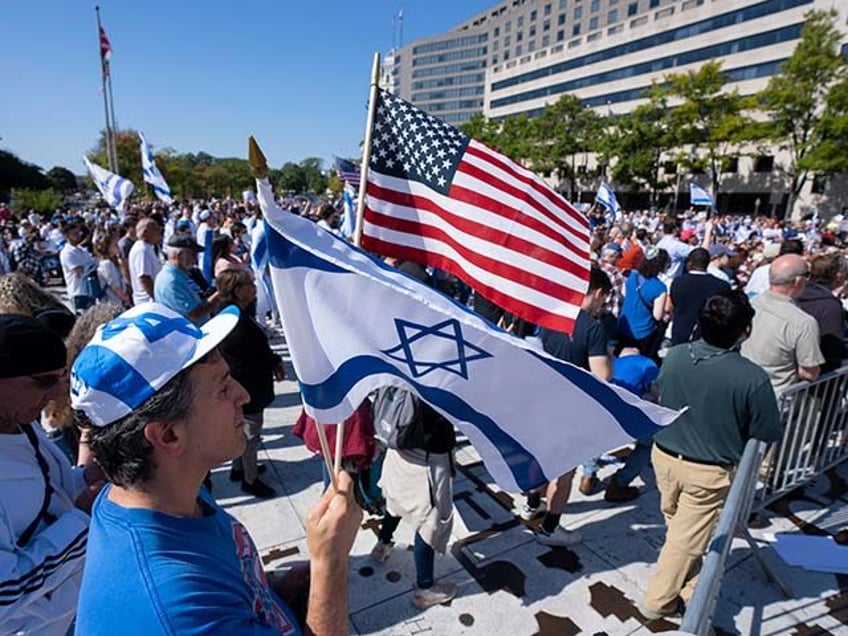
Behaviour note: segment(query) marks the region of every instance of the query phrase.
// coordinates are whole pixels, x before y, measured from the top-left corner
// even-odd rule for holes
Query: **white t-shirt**
[[[153,246],[142,240],[137,240],[133,245],[130,251],[128,261],[133,296],[133,300],[136,305],[153,300],[141,285],[141,276],[149,276],[152,283],[162,267],[162,263],[155,253]]]
[[[99,279],[105,294],[105,301],[116,303],[120,305],[123,302],[116,292],[115,289],[124,289],[124,280],[118,267],[110,259],[103,259],[98,263],[97,270]]]
[[[60,252],[60,261],[67,288],[67,293],[69,298],[86,295],[83,280],[84,274],[95,265],[93,258],[87,250],[81,246],[74,246],[67,242]],[[82,274],[77,274],[74,270],[80,266],[82,269]]]

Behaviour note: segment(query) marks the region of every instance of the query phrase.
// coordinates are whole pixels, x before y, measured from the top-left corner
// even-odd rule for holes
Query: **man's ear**
[[[145,439],[153,446],[156,451],[165,455],[176,456],[182,455],[185,451],[187,444],[185,436],[185,428],[181,426],[178,422],[157,420],[148,423],[145,427],[144,432]]]

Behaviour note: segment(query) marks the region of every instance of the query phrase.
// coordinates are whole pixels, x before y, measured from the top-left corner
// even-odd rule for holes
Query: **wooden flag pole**
[[[354,245],[360,246],[364,221],[364,212],[367,177],[371,153],[373,124],[375,116],[379,86],[380,64],[380,54],[375,52],[373,61],[367,120],[364,141],[362,160],[360,168],[360,182],[358,196],[354,237]]]
[[[326,467],[329,473],[332,488],[338,491],[337,484],[336,473],[331,462],[331,456],[325,428],[326,424],[319,423],[316,419],[315,423],[323,456],[325,461]],[[338,435],[338,428],[337,430],[337,437]]]

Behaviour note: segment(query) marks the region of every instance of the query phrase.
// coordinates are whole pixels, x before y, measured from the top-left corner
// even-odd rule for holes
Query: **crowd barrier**
[[[751,510],[762,508],[848,458],[848,366],[822,376],[814,382],[801,382],[790,387],[779,397],[779,406],[786,428],[781,441],[770,445],[754,440],[748,442],[734,478],[729,495],[707,552],[695,591],[688,605],[679,634],[711,634],[713,615],[720,591],[727,558],[734,536],[740,536],[746,540],[766,573],[788,598],[792,591],[763,561],[756,543],[746,527]]]

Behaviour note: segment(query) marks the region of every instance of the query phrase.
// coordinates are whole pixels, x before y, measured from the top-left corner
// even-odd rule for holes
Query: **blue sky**
[[[384,52],[393,45],[393,16],[403,8],[404,42],[441,32],[494,4],[494,0],[365,0],[355,1],[235,0],[101,0],[101,18],[113,46],[112,66],[116,116],[120,127],[142,130],[155,148],[171,147],[180,152],[206,151],[215,156],[246,156],[246,136],[255,134],[273,166],[315,155],[329,161],[333,155],[356,156],[364,130],[371,61],[374,51]],[[94,3],[71,0],[27,0],[3,2],[2,35],[0,39],[0,147],[46,169],[58,164],[83,174],[81,155],[93,146],[104,124]]]

